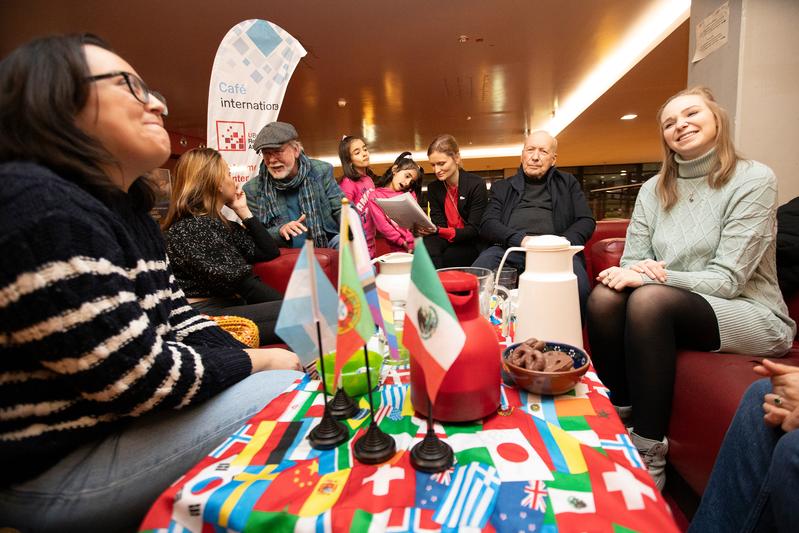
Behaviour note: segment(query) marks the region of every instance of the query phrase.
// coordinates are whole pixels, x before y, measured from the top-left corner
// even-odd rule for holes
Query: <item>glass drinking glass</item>
[[[480,307],[480,314],[486,318],[489,318],[491,314],[491,300],[494,283],[494,277],[490,269],[479,267],[450,267],[438,269],[437,272],[452,271],[459,271],[474,275],[478,278],[478,284]]]
[[[496,269],[494,272],[495,280],[496,285],[504,287],[506,290],[510,291],[517,288],[518,284],[518,271],[512,267],[503,267],[499,273]]]
[[[381,339],[385,344],[385,348],[383,352],[384,358],[384,364],[395,366],[405,365],[409,364],[409,352],[402,342],[403,338],[403,331],[405,311],[405,307],[406,301],[392,301],[392,311],[394,323],[394,330],[398,347],[399,359],[394,359],[390,354],[388,342],[384,337],[384,335],[381,331]]]

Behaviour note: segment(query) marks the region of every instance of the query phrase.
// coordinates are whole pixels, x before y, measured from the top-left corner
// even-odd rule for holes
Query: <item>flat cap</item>
[[[297,132],[293,125],[283,122],[276,121],[268,124],[262,128],[254,140],[253,147],[256,152],[260,152],[263,148],[270,149],[277,149],[287,142],[298,138]]]

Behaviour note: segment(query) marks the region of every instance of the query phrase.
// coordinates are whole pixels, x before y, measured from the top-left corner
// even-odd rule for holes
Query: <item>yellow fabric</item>
[[[245,344],[251,348],[258,348],[260,345],[259,333],[257,325],[251,320],[243,317],[233,316],[208,316],[213,320],[223,329],[229,333],[237,340]]]

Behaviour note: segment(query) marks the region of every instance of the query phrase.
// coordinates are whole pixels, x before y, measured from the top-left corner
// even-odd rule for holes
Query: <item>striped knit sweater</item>
[[[704,297],[712,307],[717,317],[721,342],[720,351],[768,356],[781,356],[790,348],[797,326],[790,317],[778,286],[775,261],[776,239],[777,181],[771,169],[755,161],[739,161],[735,171],[729,182],[719,189],[710,188],[706,178],[715,160],[715,150],[691,161],[679,160],[678,201],[668,212],[662,209],[656,192],[657,176],[647,181],[640,190],[628,229],[621,266],[625,267],[647,258],[666,261],[667,285],[694,291]]]
[[[30,478],[46,469],[80,445],[116,429],[122,421],[162,409],[178,409],[202,401],[248,376],[252,365],[241,344],[189,306],[171,274],[159,228],[146,212],[136,210],[123,198],[113,210],[77,186],[32,163],[0,164],[0,401],[0,486]]]

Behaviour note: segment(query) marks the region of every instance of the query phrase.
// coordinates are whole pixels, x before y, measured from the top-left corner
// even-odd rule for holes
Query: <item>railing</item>
[[[588,201],[594,215],[597,220],[601,220],[607,218],[630,218],[641,183],[628,184],[608,187],[592,189],[588,191]]]

